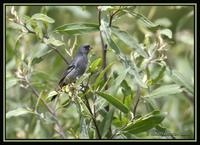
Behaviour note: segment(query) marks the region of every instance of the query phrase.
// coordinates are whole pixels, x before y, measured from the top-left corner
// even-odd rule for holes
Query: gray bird
[[[76,55],[64,72],[61,79],[60,78],[59,84],[58,82],[60,88],[57,88],[56,91],[60,90],[62,87],[73,82],[84,73],[87,67],[88,61],[87,56],[91,48],[90,45],[83,45],[85,46],[81,46],[77,52]],[[57,94],[53,96],[52,95],[51,101],[52,101],[56,98],[58,94]]]
[[[88,60],[87,56],[91,48],[90,45],[84,45],[82,46],[81,46],[77,52],[75,57],[74,58],[71,62],[67,69],[64,72],[62,77],[59,82],[59,85],[61,89],[64,86],[73,82],[82,75],[85,71],[87,67],[88,61]]]

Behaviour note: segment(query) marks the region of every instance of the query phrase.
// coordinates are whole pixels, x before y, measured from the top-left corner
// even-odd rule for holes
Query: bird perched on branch
[[[63,86],[73,82],[82,75],[85,71],[87,67],[88,61],[88,60],[87,56],[91,48],[90,45],[84,45],[82,46],[81,46],[77,52],[76,56],[74,58],[71,62],[67,69],[64,72],[62,77],[59,82],[59,85],[61,89]]]
[[[69,65],[65,70],[58,84],[60,88],[56,90],[62,89],[62,87],[71,83],[75,82],[76,79],[83,75],[87,67],[88,61],[88,60],[87,56],[91,48],[90,45],[83,45],[82,47],[81,45],[77,52],[75,56],[72,61],[71,61]],[[57,95],[53,96],[52,97],[51,101],[55,99]]]

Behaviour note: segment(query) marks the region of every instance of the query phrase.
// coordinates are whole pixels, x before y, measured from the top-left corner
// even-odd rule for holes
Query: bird
[[[65,70],[58,84],[60,88],[73,82],[78,78],[83,75],[86,69],[88,64],[88,60],[87,56],[91,48],[91,46],[89,45],[83,45],[81,46],[80,46],[75,56],[72,61],[71,61],[69,65]]]
[[[55,90],[57,91],[61,89],[63,89],[61,88],[76,81],[76,79],[83,75],[86,69],[88,64],[88,60],[87,56],[91,48],[91,46],[89,45],[84,45],[80,46],[75,56],[72,60],[69,65],[65,70],[58,84],[59,87]],[[57,94],[53,96],[52,95],[51,101],[52,101],[59,95]]]

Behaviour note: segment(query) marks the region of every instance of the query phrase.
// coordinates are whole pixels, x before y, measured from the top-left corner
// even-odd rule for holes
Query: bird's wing
[[[74,60],[73,60],[66,70],[64,72],[61,79],[60,80],[58,84],[60,85],[58,86],[62,86],[63,84],[62,85],[64,78],[65,80],[65,78],[75,67],[75,65]]]

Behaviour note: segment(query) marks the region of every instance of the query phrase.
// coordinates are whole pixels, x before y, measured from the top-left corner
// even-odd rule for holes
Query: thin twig
[[[182,92],[189,101],[193,104],[194,104],[194,98],[190,95],[184,90]]]
[[[57,50],[57,48],[55,46],[47,44],[47,46],[48,46],[54,50],[65,62],[68,66],[69,64],[69,63],[66,59],[60,52],[61,51]],[[28,32],[29,33],[36,35],[37,35],[36,32],[33,31],[29,29],[26,25],[27,24],[23,24],[24,27]],[[48,36],[43,36],[42,41],[46,38],[47,39],[49,39]]]
[[[60,52],[61,51],[57,50],[57,48],[51,45],[47,45],[56,51],[56,54],[57,52],[59,56],[64,60],[67,65],[69,65],[69,63],[66,59]]]
[[[91,117],[93,121],[94,125],[96,129],[97,134],[99,139],[101,139],[101,135],[97,124],[96,117],[95,119],[93,112],[92,114],[92,110],[89,103],[89,102],[87,98],[85,94],[84,97],[84,98],[86,102],[86,104],[85,104],[89,111],[91,115]]]
[[[55,120],[55,124],[58,126],[59,130],[60,131],[55,130],[61,135],[63,139],[66,139],[66,137],[62,127],[59,122],[54,111],[53,112],[53,108],[52,110],[47,103],[46,103],[42,97],[40,97],[39,93],[37,91],[31,84],[27,78],[25,77],[24,81],[25,81],[30,88],[37,98],[41,98],[40,99],[47,109],[54,119]]]
[[[109,27],[111,27],[113,18],[115,14],[116,15],[120,10],[119,8],[118,10],[111,14],[110,17],[109,23]]]
[[[136,94],[134,98],[133,107],[133,115],[135,119],[136,114],[136,110],[138,105],[141,94],[140,86],[137,84],[136,83],[137,89],[137,90]]]

